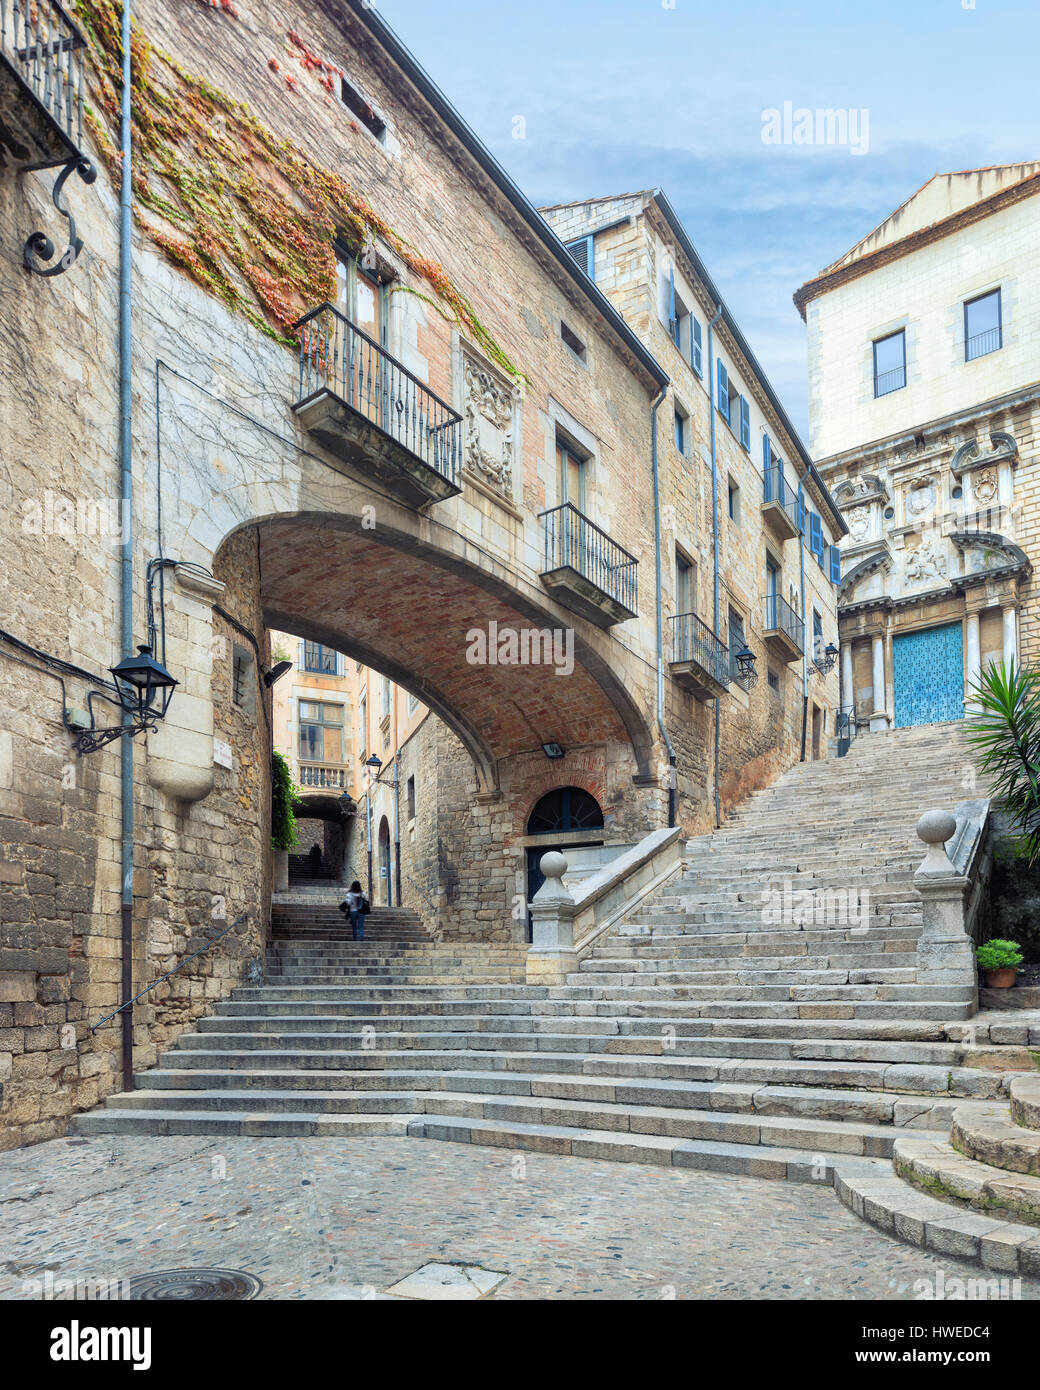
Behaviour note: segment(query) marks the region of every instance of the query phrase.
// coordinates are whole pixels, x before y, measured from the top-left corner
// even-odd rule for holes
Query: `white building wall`
[[[947,416],[976,403],[1001,396],[1040,380],[1040,359],[1036,346],[1040,322],[1040,258],[1036,255],[1040,198],[1031,197],[816,297],[807,306],[809,345],[810,450],[817,461]],[[964,361],[964,302],[999,286],[1002,294],[1003,348],[971,362]],[[907,387],[874,399],[872,342],[901,327],[906,329]]]

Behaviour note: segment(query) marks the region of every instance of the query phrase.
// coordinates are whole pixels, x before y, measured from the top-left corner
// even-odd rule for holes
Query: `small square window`
[[[562,340],[569,349],[584,362],[586,358],[586,346],[566,323],[561,322],[560,332]]]
[[[777,671],[770,667],[767,674],[768,685],[774,691],[779,692],[780,688],[780,677]]]
[[[385,143],[386,133],[386,125],[363,95],[343,76],[341,80],[341,101],[361,124],[381,143]]]

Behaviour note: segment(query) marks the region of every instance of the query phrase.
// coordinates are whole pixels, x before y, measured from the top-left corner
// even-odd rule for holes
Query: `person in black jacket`
[[[351,883],[340,909],[348,913],[350,920],[353,940],[364,940],[364,913],[367,906],[367,902],[357,879]]]

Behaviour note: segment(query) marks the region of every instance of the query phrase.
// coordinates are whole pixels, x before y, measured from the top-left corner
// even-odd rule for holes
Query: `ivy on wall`
[[[171,261],[264,333],[286,343],[294,342],[292,324],[309,309],[334,297],[336,284],[335,241],[340,240],[357,253],[376,237],[381,238],[433,292],[426,297],[514,378],[523,377],[480,321],[470,300],[453,284],[443,267],[403,239],[360,191],[339,174],[314,162],[290,141],[273,134],[248,108],[152,44],[136,25],[131,37],[135,219]],[[77,0],[76,12],[91,46],[90,88],[93,99],[85,118],[115,184],[120,182],[121,156],[112,135],[119,123],[122,57],[120,9],[113,0]],[[301,67],[328,91],[336,68],[313,54],[295,32],[289,37]],[[203,2],[232,19],[238,14],[231,4]],[[273,81],[282,81],[277,58],[268,62]],[[360,138],[365,138],[354,121],[347,121]],[[291,92],[299,79],[285,78]]]

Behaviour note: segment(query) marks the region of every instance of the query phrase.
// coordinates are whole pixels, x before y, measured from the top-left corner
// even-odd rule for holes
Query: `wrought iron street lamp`
[[[75,745],[80,755],[93,752],[124,735],[132,737],[146,730],[157,730],[159,721],[165,716],[177,681],[162,664],[155,660],[148,645],[141,645],[136,656],[128,657],[110,669],[118,696],[118,703],[129,721],[119,725],[100,729],[89,728],[78,733]]]
[[[749,681],[757,677],[756,664],[757,657],[751,650],[745,641],[743,646],[736,652],[735,657],[740,679]]]
[[[838,648],[830,641],[821,655],[814,659],[813,666],[822,675],[833,669],[839,654]]]

